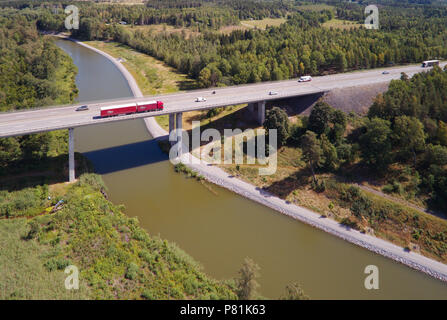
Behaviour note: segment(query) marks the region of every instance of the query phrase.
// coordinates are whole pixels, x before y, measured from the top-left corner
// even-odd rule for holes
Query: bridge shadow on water
[[[150,140],[123,145],[82,153],[94,164],[95,172],[99,174],[106,174],[129,169],[165,161],[169,159],[167,155],[162,152],[158,145],[158,141],[154,139],[155,140]]]

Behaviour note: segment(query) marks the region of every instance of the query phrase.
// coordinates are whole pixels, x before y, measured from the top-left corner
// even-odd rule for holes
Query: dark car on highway
[[[88,106],[86,105],[82,105],[84,106],[81,106],[77,108],[76,107],[76,111],[85,111],[89,110]]]

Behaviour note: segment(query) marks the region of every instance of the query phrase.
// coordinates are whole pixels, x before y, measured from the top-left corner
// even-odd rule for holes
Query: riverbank
[[[122,74],[126,80],[131,90],[134,97],[143,97],[143,94],[136,82],[134,78],[130,73],[117,59],[110,55],[102,51],[80,41],[76,39],[63,35],[56,34],[52,36],[54,36],[70,41],[77,43],[79,45],[89,49],[103,56],[109,60],[113,64],[117,67]]]
[[[256,187],[231,176],[219,168],[206,164],[190,165],[190,167],[198,172],[212,182],[235,192],[245,197],[255,201],[282,213],[330,233],[350,242],[358,245],[402,263],[431,275],[439,279],[446,281],[447,277],[447,266],[413,252],[405,252],[403,248],[397,246],[383,240],[363,234],[339,224],[335,221],[322,217],[306,209],[290,204],[263,191]],[[160,138],[166,136],[167,132],[160,127],[156,122],[154,118],[147,118],[145,121],[147,129],[154,138]]]

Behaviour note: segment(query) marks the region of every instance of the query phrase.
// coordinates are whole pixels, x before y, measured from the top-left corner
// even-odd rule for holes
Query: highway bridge
[[[82,126],[169,114],[169,120],[170,132],[176,127],[181,129],[182,112],[209,109],[247,103],[259,123],[263,123],[265,115],[265,101],[302,96],[312,94],[328,92],[334,89],[385,83],[400,78],[402,71],[411,76],[419,72],[430,70],[430,68],[423,68],[419,65],[410,65],[381,69],[376,69],[316,77],[310,82],[298,82],[297,79],[209,89],[198,90],[139,98],[130,98],[88,103],[89,111],[75,111],[81,104],[67,106],[51,107],[21,111],[0,113],[0,138],[65,129],[69,129],[69,153],[70,181],[74,181],[74,146],[73,129]],[[164,110],[160,111],[107,118],[100,118],[100,107],[149,100],[162,100],[164,104]],[[195,101],[197,97],[204,97],[207,101],[199,102]],[[439,66],[444,67],[447,63],[445,62]],[[272,96],[270,92],[277,93]],[[382,72],[386,70],[386,75]]]

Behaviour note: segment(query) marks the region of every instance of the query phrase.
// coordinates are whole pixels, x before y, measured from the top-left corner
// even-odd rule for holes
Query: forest
[[[368,30],[361,26],[365,18],[364,5],[357,3],[335,2],[330,6],[308,10],[298,2],[281,1],[277,2],[264,1],[258,2],[233,0],[229,1],[203,1],[199,2],[177,1],[164,2],[150,1],[144,6],[126,6],[84,3],[80,4],[82,16],[79,30],[73,30],[73,36],[88,40],[114,40],[155,57],[198,80],[203,87],[237,84],[286,79],[306,74],[316,75],[387,66],[397,64],[413,63],[432,58],[441,58],[447,56],[445,25],[447,17],[447,7],[443,5],[406,4],[399,6],[397,2],[380,8],[380,30]],[[218,31],[222,26],[235,25],[242,19],[260,19],[269,17],[273,18],[282,17],[288,20],[277,28],[272,26],[265,29],[235,30],[227,35]],[[63,15],[54,15],[50,9],[41,9],[36,25],[42,30],[63,30]],[[357,27],[349,29],[323,28],[323,24],[335,17],[347,21],[355,21]],[[162,24],[182,28],[183,33],[155,32],[135,26]],[[194,36],[185,37],[186,32],[197,31]],[[129,25],[119,25],[122,20]]]
[[[18,110],[73,102],[77,94],[77,89],[74,81],[77,70],[70,57],[57,48],[50,39],[39,34],[35,22],[12,10],[1,10],[0,15],[0,111]],[[0,176],[17,172],[25,168],[34,169],[39,166],[39,160],[49,157],[53,157],[67,152],[67,142],[68,134],[64,131],[55,131],[55,132],[0,139]]]

